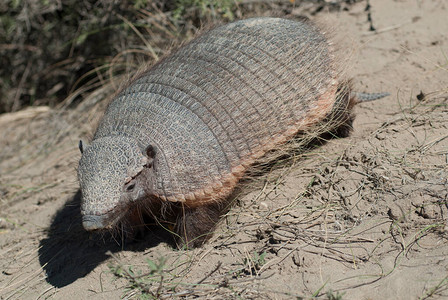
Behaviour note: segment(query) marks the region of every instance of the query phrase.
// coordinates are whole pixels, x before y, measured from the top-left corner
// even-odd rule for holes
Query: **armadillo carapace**
[[[80,145],[82,157],[79,163],[78,175],[82,193],[81,209],[84,227],[88,230],[111,229],[122,223],[127,229],[143,222],[144,216],[148,215],[172,230],[183,244],[198,245],[208,236],[222,213],[228,206],[228,196],[249,167],[266,153],[335,113],[335,106],[345,115],[350,106],[349,84],[339,76],[331,46],[326,37],[318,28],[309,23],[276,18],[253,18],[224,25],[201,35],[136,78],[112,100],[89,146]]]

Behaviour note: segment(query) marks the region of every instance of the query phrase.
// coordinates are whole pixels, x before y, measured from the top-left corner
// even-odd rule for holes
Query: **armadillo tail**
[[[354,92],[355,99],[359,102],[365,102],[377,100],[390,95],[391,94],[386,92],[378,93],[368,93]]]

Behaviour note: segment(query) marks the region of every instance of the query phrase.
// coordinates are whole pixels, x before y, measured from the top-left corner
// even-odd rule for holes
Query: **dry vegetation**
[[[169,47],[191,37],[197,30],[203,26],[272,10],[278,14],[283,10],[290,11],[293,5],[287,1],[270,1],[198,0],[140,0],[136,1],[78,0],[45,1],[37,0],[5,0],[0,3],[0,83],[0,113],[16,111],[31,105],[55,105],[63,99],[68,97],[79,102],[85,94],[103,85],[104,81],[132,71],[145,62],[155,61],[166,53]],[[343,4],[357,1],[333,1],[315,0],[296,2],[313,4],[306,9],[312,12],[327,7],[340,10]]]
[[[72,41],[48,62],[41,51],[55,53],[53,48],[43,48],[31,56],[24,55],[28,44],[37,39],[39,25],[53,23],[78,1],[63,1],[48,6],[49,12],[43,11],[44,1],[10,1],[0,4],[0,12],[11,12],[0,17],[4,29],[7,15],[24,31],[29,22],[29,35],[15,36],[0,46],[2,69],[0,73],[2,111],[19,110],[33,99],[33,104],[47,104],[0,115],[0,299],[87,298],[124,298],[161,299],[172,298],[235,299],[309,299],[315,297],[326,299],[432,299],[448,297],[448,203],[448,41],[445,34],[448,28],[443,22],[448,10],[443,1],[399,1],[379,0],[366,12],[367,1],[223,1],[218,7],[214,1],[139,1],[106,6],[106,1],[82,1],[69,17],[75,19],[87,11],[91,14],[82,18],[86,23],[77,23],[77,35],[67,35],[68,27],[57,33],[43,26],[42,43],[52,47]],[[107,235],[91,235],[82,229],[79,211],[80,199],[75,170],[79,158],[78,139],[88,137],[106,102],[129,72],[136,71],[143,61],[154,61],[185,39],[190,38],[202,24],[254,15],[305,16],[312,18],[327,12],[335,8],[341,26],[362,44],[354,76],[360,90],[392,92],[391,97],[359,106],[354,135],[345,139],[334,139],[322,146],[293,157],[289,162],[259,178],[252,187],[235,196],[235,206],[220,223],[211,241],[201,248],[187,251],[174,250],[166,232],[156,226],[140,240],[124,245]],[[98,25],[105,30],[114,29],[101,53],[94,53],[88,42],[99,37],[88,27]],[[87,10],[86,6],[99,8],[109,7],[112,13],[103,16],[99,10]],[[407,15],[406,19],[389,22],[398,14]],[[369,30],[374,24],[382,34],[374,35]],[[12,52],[13,44],[21,51]]]

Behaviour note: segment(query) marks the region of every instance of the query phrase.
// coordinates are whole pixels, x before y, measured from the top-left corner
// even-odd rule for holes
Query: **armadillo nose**
[[[104,229],[105,225],[104,218],[105,220],[104,216],[88,215],[84,215],[82,218],[82,222],[83,226],[87,231],[91,231],[100,229]]]

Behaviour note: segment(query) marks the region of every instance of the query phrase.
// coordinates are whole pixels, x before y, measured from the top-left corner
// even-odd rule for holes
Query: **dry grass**
[[[0,73],[0,113],[16,111],[28,106],[45,105],[55,107],[65,98],[69,98],[64,103],[80,102],[86,94],[102,85],[105,81],[133,71],[144,62],[155,60],[164,55],[167,48],[190,36],[205,25],[263,13],[279,14],[284,10],[290,10],[304,7],[300,12],[312,13],[326,7],[330,9],[340,9],[352,1],[345,0],[328,2],[323,0],[306,0],[299,3],[287,1],[191,0],[149,1],[145,0],[112,2],[103,0],[83,1],[64,0],[56,1],[22,0],[7,0],[0,2],[0,54],[2,55]]]

